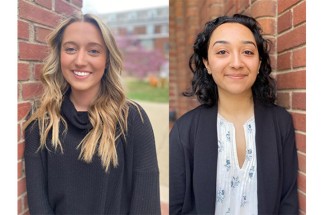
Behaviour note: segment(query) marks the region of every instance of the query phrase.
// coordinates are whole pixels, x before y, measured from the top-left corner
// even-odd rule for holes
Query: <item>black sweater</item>
[[[31,214],[145,214],[160,214],[159,179],[159,175],[155,145],[153,131],[149,119],[141,107],[143,123],[136,107],[130,105],[128,120],[128,132],[125,140],[121,137],[116,142],[118,161],[118,168],[110,167],[109,172],[105,173],[98,155],[94,156],[91,164],[78,159],[81,150],[75,149],[91,127],[87,112],[77,112],[71,101],[67,98],[63,101],[61,112],[68,125],[68,131],[66,135],[62,135],[63,124],[60,125],[60,139],[63,146],[63,155],[59,150],[55,151],[50,142],[50,134],[47,140],[47,149],[37,151],[40,143],[39,129],[36,123],[29,125],[25,132],[25,159],[28,202]]]

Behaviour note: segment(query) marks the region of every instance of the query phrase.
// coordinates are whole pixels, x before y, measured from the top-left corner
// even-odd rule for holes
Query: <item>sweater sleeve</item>
[[[134,152],[133,153],[133,171],[132,192],[131,201],[130,214],[161,214],[160,207],[159,178],[159,173],[158,166],[154,136],[151,124],[149,119],[147,115],[143,109],[139,107],[141,111],[141,115],[139,113],[136,108],[131,110],[132,123],[129,125],[131,142],[125,144],[132,144]],[[143,119],[142,122],[141,116]]]
[[[298,164],[297,153],[295,139],[295,134],[291,116],[288,113],[288,121],[287,119],[288,124],[287,125],[288,131],[283,143],[283,159],[284,157],[283,172],[284,176],[281,198],[279,214],[298,214],[297,178]]]
[[[46,175],[46,171],[45,150],[37,150],[40,144],[40,140],[39,131],[37,123],[32,123],[25,129],[25,149],[24,153],[26,176],[26,183],[28,202],[29,210],[31,215],[38,214],[55,214],[50,206],[48,199],[47,180]]]

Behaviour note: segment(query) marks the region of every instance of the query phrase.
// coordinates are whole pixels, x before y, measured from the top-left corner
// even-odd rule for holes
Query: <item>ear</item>
[[[208,74],[212,75],[211,74],[211,72],[208,61],[209,60],[203,59],[203,62],[207,70]]]

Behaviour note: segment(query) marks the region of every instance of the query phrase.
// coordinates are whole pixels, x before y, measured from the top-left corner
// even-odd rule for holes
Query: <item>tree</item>
[[[167,61],[164,56],[162,50],[153,49],[153,50],[146,49],[141,43],[141,41],[132,36],[128,35],[129,36],[121,36],[116,39],[118,45],[120,49],[123,54],[124,59],[125,67],[127,74],[140,78],[144,78],[150,75],[154,75],[158,77],[161,68]]]

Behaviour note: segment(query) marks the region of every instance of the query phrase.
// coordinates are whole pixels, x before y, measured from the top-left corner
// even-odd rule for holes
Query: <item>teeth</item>
[[[79,76],[87,76],[91,73],[86,72],[74,71],[74,75],[75,74]]]

